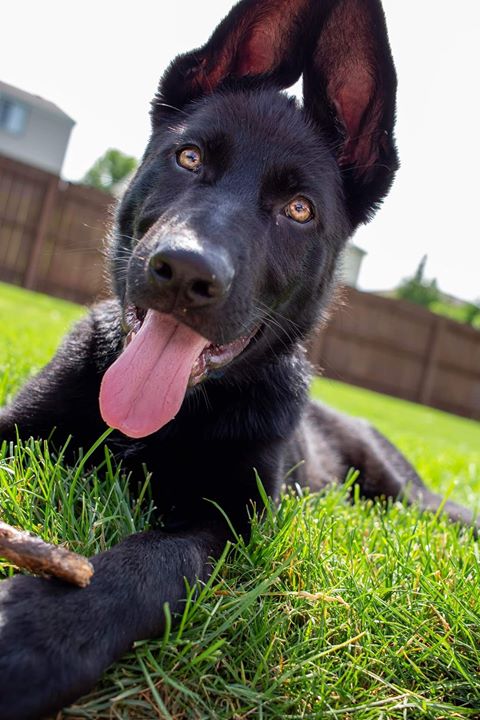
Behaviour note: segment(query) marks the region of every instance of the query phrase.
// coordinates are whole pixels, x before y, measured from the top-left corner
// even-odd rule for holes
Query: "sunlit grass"
[[[0,283],[0,404],[3,404],[24,379],[38,370],[51,358],[64,332],[85,313],[84,309],[75,304],[24,290],[15,286]]]
[[[217,567],[215,577],[196,599],[191,593],[182,621],[173,625],[162,639],[139,643],[132,654],[109,670],[96,691],[65,712],[63,717],[142,719],[226,719],[333,718],[371,720],[480,717],[480,632],[479,551],[469,532],[395,502],[387,509],[360,501],[351,504],[346,486],[316,496],[286,497],[278,510],[265,513],[263,522],[254,517],[252,538],[247,546],[240,540]],[[131,532],[147,529],[154,519],[148,481],[133,490],[106,450],[103,463],[93,470],[83,460],[70,468],[42,442],[30,441],[16,448],[4,446],[0,461],[0,513],[3,519],[89,555],[109,547]],[[313,387],[314,395],[341,409],[372,419],[417,465],[430,485],[465,503],[475,503],[480,487],[480,424],[328,381],[316,380]],[[78,308],[0,285],[0,337],[9,337],[8,360],[0,359],[9,376],[6,395],[51,354],[65,327],[82,312]],[[2,573],[13,572],[4,562]]]

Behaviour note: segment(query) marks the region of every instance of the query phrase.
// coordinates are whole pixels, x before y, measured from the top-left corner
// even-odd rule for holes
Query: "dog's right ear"
[[[159,90],[152,104],[152,116],[153,124],[163,119],[170,109],[180,110],[189,102],[214,91],[224,82],[230,80],[248,80],[280,89],[289,87],[299,78],[302,71],[304,57],[302,40],[308,32],[308,22],[307,15],[310,4],[308,0],[241,0],[216,29],[208,42],[203,47],[176,58],[167,70],[160,83]]]
[[[336,0],[332,2],[312,0],[312,26],[317,34],[311,49],[307,54],[304,72],[304,109],[329,140],[341,170],[347,207],[353,227],[369,219],[388,191],[398,165],[393,131],[395,118],[396,75],[389,45],[385,19],[380,0]]]

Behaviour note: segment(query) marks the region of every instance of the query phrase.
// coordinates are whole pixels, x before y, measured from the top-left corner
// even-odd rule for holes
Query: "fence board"
[[[351,289],[345,290],[344,305],[334,313],[326,328],[318,331],[310,346],[309,357],[325,376],[412,401],[420,402],[449,412],[480,420],[480,332],[405,301],[385,298]]]
[[[94,298],[105,294],[103,278],[103,245],[113,199],[110,195],[87,187],[63,182],[56,176],[4,157],[0,155],[0,279],[78,302],[89,302]]]

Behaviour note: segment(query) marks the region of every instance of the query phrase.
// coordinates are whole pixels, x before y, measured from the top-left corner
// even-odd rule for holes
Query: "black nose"
[[[160,290],[174,294],[177,302],[186,307],[197,308],[214,304],[224,297],[230,288],[234,274],[232,265],[221,253],[214,250],[193,249],[178,247],[173,247],[160,250],[151,257],[149,263],[149,272]]]

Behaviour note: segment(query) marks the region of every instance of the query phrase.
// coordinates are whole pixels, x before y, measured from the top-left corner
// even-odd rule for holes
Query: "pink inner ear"
[[[328,91],[337,112],[338,116],[345,128],[347,136],[339,161],[341,165],[354,164],[365,169],[372,166],[378,158],[378,151],[375,144],[381,113],[381,102],[371,101],[374,94],[374,81],[368,72],[362,67],[352,68],[348,76],[348,80],[334,90],[330,85]]]
[[[241,77],[259,75],[265,74],[271,71],[275,67],[276,61],[276,54],[275,50],[280,44],[281,35],[279,38],[273,36],[281,34],[274,32],[273,28],[266,28],[261,26],[254,30],[251,37],[241,55],[233,72],[234,76]]]
[[[315,55],[315,63],[326,82],[328,96],[345,131],[345,142],[339,157],[339,162],[342,166],[355,165],[359,173],[365,172],[377,162],[379,155],[379,137],[383,107],[380,84],[381,80],[376,71],[377,64],[372,39],[371,19],[368,10],[368,3],[363,0],[339,0],[327,21],[321,34]]]
[[[335,106],[348,132],[349,137],[353,138],[358,135],[363,115],[370,101],[373,88],[373,84],[368,74],[364,72],[362,68],[355,68],[349,74],[348,80],[341,85],[337,90],[333,92],[329,86],[329,93],[334,99]]]
[[[308,4],[308,0],[264,0],[260,3],[251,3],[250,8],[237,18],[219,47],[214,35],[209,43],[201,50],[202,58],[198,60],[198,65],[192,69],[193,79],[203,93],[213,92],[218,85],[229,76],[240,78],[250,76],[257,76],[272,73],[291,52],[294,44],[294,26]]]

